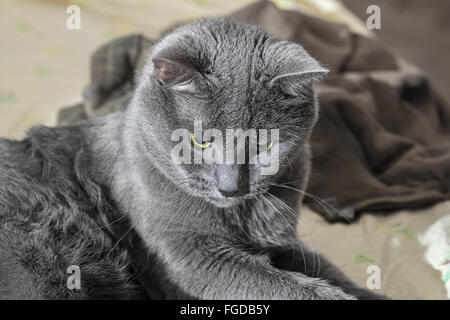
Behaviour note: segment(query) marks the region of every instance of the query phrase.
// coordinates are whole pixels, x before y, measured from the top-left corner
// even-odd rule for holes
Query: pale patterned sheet
[[[0,0],[0,118],[0,136],[15,138],[23,137],[25,130],[36,124],[54,125],[58,108],[80,101],[82,89],[88,83],[89,69],[89,55],[101,44],[117,36],[138,32],[153,37],[175,22],[208,15],[225,15],[253,1],[250,0],[178,0],[162,1],[156,0],[50,1]],[[444,282],[449,280],[450,275],[442,275],[424,260],[424,249],[419,242],[419,235],[440,218],[450,214],[450,201],[428,209],[412,212],[399,212],[387,215],[366,214],[358,221],[349,225],[338,224],[330,225],[315,213],[305,209],[302,219],[304,228],[297,229],[309,244],[327,256],[359,284],[365,286],[368,277],[367,268],[372,265],[378,265],[381,273],[381,292],[398,299],[446,299]],[[348,22],[353,29],[368,33],[366,29],[335,0],[276,0],[277,5],[286,9],[303,9],[336,21]],[[81,6],[81,30],[68,30],[65,25],[68,16],[65,10],[72,2]],[[448,257],[443,252],[442,263],[446,263]]]

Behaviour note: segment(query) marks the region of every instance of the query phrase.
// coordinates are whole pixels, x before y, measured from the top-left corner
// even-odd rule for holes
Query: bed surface
[[[89,80],[89,61],[91,53],[101,44],[118,36],[137,32],[155,38],[163,30],[175,22],[208,15],[225,15],[252,2],[247,0],[218,0],[124,1],[118,0],[96,1],[74,1],[81,6],[81,30],[68,30],[65,26],[69,1],[50,1],[0,0],[0,25],[2,29],[0,57],[0,137],[21,138],[29,127],[38,124],[55,125],[57,112],[62,106],[79,103],[83,89]],[[450,200],[426,209],[388,213],[366,213],[351,224],[336,223],[330,224],[317,214],[305,207],[302,213],[302,225],[297,229],[305,242],[325,255],[362,287],[370,276],[367,272],[369,266],[377,265],[381,272],[381,286],[379,292],[397,299],[447,299],[445,281],[450,286],[450,280],[445,278],[445,274],[432,267],[425,259],[426,247],[420,243],[426,241],[425,232],[438,220],[450,216]],[[306,8],[308,12],[336,21],[346,21],[353,29],[365,33],[369,33],[358,20],[335,1],[317,1],[314,6],[308,1],[276,1],[277,5],[286,9]],[[441,264],[447,261],[444,253]]]

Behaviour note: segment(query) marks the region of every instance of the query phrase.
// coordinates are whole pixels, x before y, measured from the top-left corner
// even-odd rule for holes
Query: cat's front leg
[[[330,283],[340,288],[345,292],[354,296],[358,299],[365,300],[382,300],[389,299],[388,297],[378,294],[372,291],[358,286],[352,281],[341,271],[323,256],[305,246],[300,247],[300,244],[293,244],[292,247],[274,248],[270,250],[271,259],[275,266],[283,270],[287,270],[300,273],[305,274],[311,277],[315,277],[327,280]]]
[[[356,299],[351,295],[346,293],[338,287],[332,285],[324,280],[312,278],[302,274],[278,269],[271,266],[269,257],[263,254],[247,251],[238,244],[218,237],[189,235],[191,237],[178,237],[178,241],[173,241],[164,244],[164,254],[172,282],[176,284],[188,294],[200,299],[339,299]]]

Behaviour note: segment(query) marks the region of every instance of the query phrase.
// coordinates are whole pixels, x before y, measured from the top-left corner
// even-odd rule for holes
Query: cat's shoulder
[[[77,154],[83,146],[83,135],[82,125],[67,127],[52,127],[39,126],[31,129],[23,140],[13,140],[0,138],[0,193],[4,196],[14,194],[20,197],[20,193],[26,190],[31,193],[33,186],[40,186],[35,191],[43,187],[52,188],[57,187],[49,182],[58,176],[65,175],[65,180],[69,181],[68,177],[72,176],[74,160]],[[0,204],[4,204],[8,197],[3,197]]]
[[[87,154],[83,154],[85,141],[84,132],[89,123],[83,123],[69,127],[36,127],[29,131],[26,138],[19,140],[0,139],[0,298],[27,297],[54,298],[58,299],[100,297],[119,297],[126,298],[140,296],[140,292],[131,279],[127,251],[115,239],[115,232],[109,226],[108,221],[117,221],[117,213],[106,198],[101,188],[89,179],[84,162]],[[83,281],[81,290],[69,290],[66,284],[68,278],[67,269],[72,265],[79,266]]]
[[[24,174],[30,166],[34,164],[36,160],[41,160],[45,158],[52,160],[73,155],[80,147],[83,143],[83,124],[78,125],[55,127],[38,126],[30,129],[24,139],[18,140],[0,138],[0,169],[2,173],[8,171],[21,169]]]

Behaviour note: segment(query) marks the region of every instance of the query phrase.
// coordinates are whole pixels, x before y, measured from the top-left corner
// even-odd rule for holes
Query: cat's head
[[[189,194],[203,198],[211,203],[222,207],[234,205],[245,199],[266,191],[273,182],[288,168],[292,166],[299,152],[306,150],[310,132],[317,118],[317,105],[312,86],[314,81],[327,72],[299,44],[273,38],[257,27],[221,18],[210,18],[192,22],[169,33],[156,44],[149,58],[129,111],[133,115],[137,127],[136,134],[141,142],[146,157],[177,185]],[[179,132],[183,128],[187,134],[188,148],[180,153],[191,158],[191,163],[178,163],[173,159],[174,151],[179,152],[180,138],[173,139],[174,132]],[[252,131],[258,135],[260,129],[268,130],[267,142],[261,144],[262,138],[256,140],[256,149],[250,142],[238,144],[238,139]],[[194,163],[195,156],[211,157],[222,153],[223,163]],[[261,174],[261,169],[270,166],[267,160],[271,155],[276,156],[277,167],[272,174]],[[235,147],[235,163],[227,162],[226,147]],[[223,140],[201,135],[211,128],[222,135]],[[237,139],[227,139],[227,129],[236,129]],[[244,162],[237,160],[237,154],[245,154]],[[201,122],[202,129],[195,130],[194,125]],[[258,160],[262,157],[266,159],[264,163]],[[279,136],[276,140],[276,129]]]

